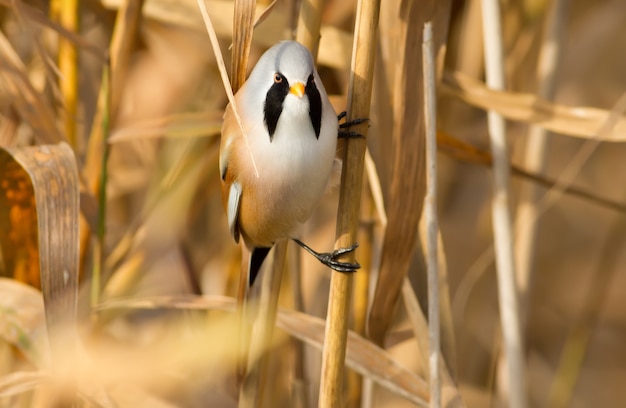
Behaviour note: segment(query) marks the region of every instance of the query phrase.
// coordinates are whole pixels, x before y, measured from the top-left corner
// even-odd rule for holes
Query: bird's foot
[[[369,122],[369,118],[358,118],[339,124],[339,128],[338,137],[341,138],[356,138],[365,137],[360,133],[348,130],[350,127],[364,123]],[[338,120],[341,120],[347,116],[346,111],[342,111],[338,116]]]
[[[292,240],[316,258],[323,264],[336,271],[346,273],[356,272],[360,268],[360,264],[357,262],[351,263],[338,261],[337,258],[344,254],[354,251],[358,247],[358,243],[346,248],[340,248],[331,252],[325,253],[319,253],[297,239]]]

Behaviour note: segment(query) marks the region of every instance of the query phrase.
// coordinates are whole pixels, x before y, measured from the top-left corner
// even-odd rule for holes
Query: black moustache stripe
[[[275,82],[267,92],[264,107],[264,119],[271,141],[275,132],[279,119],[283,109],[283,104],[286,97],[289,92],[289,84],[284,76],[282,82]]]
[[[308,97],[309,101],[309,114],[313,128],[315,132],[316,138],[319,139],[320,132],[321,128],[322,110],[322,104],[321,97],[314,80],[314,76],[310,75],[308,79],[305,91]]]

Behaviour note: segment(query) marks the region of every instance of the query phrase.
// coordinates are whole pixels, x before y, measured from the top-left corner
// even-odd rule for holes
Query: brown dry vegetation
[[[363,266],[354,279],[343,401],[347,406],[398,407],[428,404],[428,339],[424,318],[428,296],[424,241],[418,227],[425,191],[421,34],[423,23],[432,19],[438,56],[438,192],[440,243],[442,385],[444,406],[508,406],[510,383],[506,376],[491,221],[491,160],[486,110],[492,109],[506,117],[513,178],[509,197],[519,239],[512,243],[516,259],[523,341],[525,379],[528,407],[619,407],[626,398],[626,304],[626,238],[623,145],[625,140],[626,4],[622,0],[560,1],[567,6],[550,17],[552,2],[539,0],[501,0],[506,92],[486,89],[480,1],[389,0],[382,3],[374,75],[366,167],[357,258]],[[221,116],[228,99],[196,0],[105,1],[0,1],[0,407],[68,406],[77,395],[78,406],[129,407],[236,407],[235,363],[238,353],[238,320],[233,317],[241,251],[230,239],[219,198],[218,153]],[[289,247],[267,375],[261,387],[263,406],[307,407],[317,405],[330,273],[315,261]],[[346,109],[356,1],[327,0],[323,13],[318,68],[338,112]],[[298,1],[280,0],[255,30],[250,56],[251,65],[267,47],[296,33]],[[312,248],[333,248],[339,188],[333,188],[303,231]],[[234,5],[230,0],[205,1],[229,68]],[[555,38],[556,64],[546,71],[555,78],[540,77],[538,69],[551,27],[561,25]],[[549,131],[533,146],[528,142],[533,123]],[[523,201],[538,217],[536,223],[519,210]],[[534,224],[537,229],[524,239],[519,231]],[[270,2],[257,1],[257,16]]]

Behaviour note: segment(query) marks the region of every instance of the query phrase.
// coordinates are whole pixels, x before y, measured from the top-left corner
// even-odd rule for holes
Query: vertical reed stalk
[[[60,86],[64,101],[63,112],[64,127],[67,139],[72,147],[76,148],[78,145],[76,138],[76,121],[78,101],[78,62],[76,46],[70,41],[64,37],[60,37],[58,47],[58,53],[59,69],[61,73]],[[63,27],[72,32],[78,32],[79,8],[79,0],[66,0],[58,3],[59,21]]]
[[[525,304],[527,303],[529,287],[535,256],[536,243],[539,226],[537,222],[539,216],[537,206],[542,188],[534,183],[524,183],[521,188],[515,225],[516,225],[517,282],[521,297],[522,311],[522,324],[524,324],[527,314]],[[566,18],[566,0],[557,0],[551,3],[546,18],[544,36],[538,59],[537,76],[538,96],[545,100],[552,100],[556,89],[556,78],[557,66],[560,54],[560,42]],[[531,125],[528,134],[522,167],[528,171],[537,174],[542,174],[545,170],[548,154],[548,132],[542,127],[538,125]]]
[[[103,67],[102,79],[97,110],[87,149],[87,156],[84,171],[90,188],[95,192],[99,202],[99,215],[97,236],[98,242],[94,248],[94,255],[91,289],[91,302],[92,306],[98,303],[101,290],[101,275],[104,263],[103,251],[107,177],[106,172],[109,149],[107,139],[110,127],[115,121],[115,115],[120,103],[126,69],[132,49],[142,10],[143,0],[128,0],[120,9],[117,16],[110,47],[109,55]],[[81,232],[81,252],[88,248],[90,234],[84,226]],[[81,255],[81,261],[85,257],[84,251]]]
[[[501,324],[503,332],[505,354],[508,367],[507,375],[510,406],[514,408],[527,407],[523,347],[520,327],[513,247],[513,238],[510,209],[509,189],[510,183],[510,171],[506,137],[506,126],[504,118],[494,111],[488,111],[488,124],[493,160],[493,179],[492,220],[493,224]],[[485,50],[486,80],[488,87],[497,90],[504,90],[505,84],[502,37],[500,10],[498,0],[482,0],[483,31]]]
[[[315,62],[317,59],[317,54],[319,43],[320,32],[322,13],[325,1],[326,0],[306,0],[300,2],[300,10],[298,18],[296,37],[296,41],[297,41],[307,47],[311,52]]]
[[[361,264],[361,272],[356,275],[353,289],[354,295],[354,299],[352,303],[353,323],[353,331],[361,336],[365,337],[366,332],[367,312],[369,300],[370,276],[372,254],[373,250],[372,246],[374,238],[374,205],[371,190],[367,186],[363,192],[361,209],[362,219],[359,237],[359,252],[362,254],[359,259]],[[354,371],[349,371],[348,379],[349,406],[356,408],[361,406],[363,386],[363,379],[361,375]]]
[[[96,237],[93,253],[93,265],[91,281],[91,307],[93,308],[100,302],[102,272],[104,261],[104,252],[106,228],[106,207],[107,201],[106,194],[106,190],[108,175],[107,171],[110,148],[107,142],[110,126],[111,94],[109,61],[107,60],[103,70],[100,94],[103,102],[100,114],[101,121],[102,147],[102,154],[100,176],[97,195],[98,203],[98,213]]]
[[[438,259],[438,230],[437,207],[437,165],[436,161],[437,149],[436,118],[436,104],[434,48],[432,37],[432,23],[428,22],[424,25],[422,49],[423,54],[424,102],[424,108],[426,143],[426,180],[427,186],[424,211],[427,230],[427,255],[426,259],[428,280],[429,349],[430,385],[430,408],[441,408],[441,388],[439,372],[440,346],[439,294]]]
[[[332,271],[324,345],[322,356],[322,373],[319,402],[319,407],[341,407],[342,385],[346,347],[350,298],[353,275]],[[348,120],[369,116],[376,43],[380,0],[368,1],[359,0],[357,8],[348,100]],[[362,138],[348,139],[344,151],[342,175],[337,224],[336,248],[347,247],[356,242],[359,220],[359,209],[363,176],[364,159],[366,147],[367,124],[361,124],[353,130],[363,134]],[[345,255],[347,259],[355,257],[352,253]]]
[[[268,268],[263,278],[257,317],[253,326],[249,352],[247,372],[239,394],[239,407],[258,407],[262,406],[271,343],[275,326],[282,275],[284,268],[285,257],[288,241],[278,241],[274,248],[274,260],[271,270]]]

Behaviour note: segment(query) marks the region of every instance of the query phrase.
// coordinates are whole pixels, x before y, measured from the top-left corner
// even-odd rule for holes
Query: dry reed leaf
[[[254,22],[254,28],[255,28],[264,22],[268,17],[274,9],[275,6],[277,2],[277,0],[273,0],[270,4],[257,15]]]
[[[231,73],[231,86],[234,94],[236,93],[246,80],[249,55],[251,46],[254,22],[255,6],[256,0],[234,0],[233,37],[232,36],[233,45],[232,50]]]
[[[608,142],[626,142],[626,118],[621,116],[610,133],[598,137],[599,131],[610,115],[610,111],[591,107],[570,107],[549,102],[539,98],[533,94],[516,93],[491,90],[486,87],[484,83],[459,72],[446,72],[439,88],[442,94],[459,99],[475,107],[486,110],[492,110],[511,120],[537,124],[551,131],[565,135],[588,139],[592,138]]]
[[[222,121],[223,111],[216,111],[214,112],[194,112],[177,114],[134,123],[132,125],[116,129],[108,139],[108,144],[114,144],[126,141],[142,139],[165,138],[211,137],[219,135],[221,129]]]
[[[48,358],[47,335],[45,327],[44,305],[42,297],[39,291],[12,279],[0,278],[0,336],[19,350],[32,365],[42,367]]]
[[[69,327],[75,327],[76,321],[77,290],[78,282],[78,251],[79,185],[77,169],[73,151],[66,143],[55,145],[43,145],[32,147],[0,150],[0,167],[6,167],[7,163],[23,172],[31,182],[36,205],[39,263],[42,291],[44,296],[46,319],[50,339],[53,362],[61,354],[67,354],[67,350],[76,350],[76,335]]]
[[[348,334],[345,364],[363,376],[371,379],[381,386],[389,391],[423,407],[428,406],[429,393],[427,383],[414,373],[406,369],[399,364],[383,349],[350,330]],[[299,312],[284,310],[278,314],[277,326],[310,345],[321,350],[323,345],[323,336],[325,323],[322,319]]]
[[[391,392],[406,398],[421,406],[427,406],[428,394],[428,387],[424,380],[400,365],[384,350],[374,345],[355,333],[349,331],[348,338],[348,346],[346,356],[346,365],[365,376],[369,377]],[[232,312],[235,310],[235,300],[229,297],[221,296],[206,296],[202,297],[186,295],[121,299],[110,299],[97,306],[95,311],[101,311],[113,309],[149,309],[153,310],[164,309],[191,310],[220,310]],[[325,322],[321,319],[302,313],[289,310],[279,309],[277,319],[277,326],[310,345],[320,350],[322,347]]]
[[[377,345],[382,345],[393,315],[417,240],[418,226],[425,194],[424,148],[424,124],[422,119],[423,93],[421,44],[423,24],[427,21],[433,21],[433,41],[435,50],[439,50],[446,42],[451,1],[438,2],[424,1],[409,4],[402,2],[398,2],[399,13],[391,13],[394,19],[397,14],[405,16],[400,23],[394,20],[389,23],[397,26],[399,43],[389,61],[390,69],[395,69],[394,90],[393,88],[394,126],[392,140],[392,166],[387,208],[388,220],[381,257],[380,271],[370,312],[368,328],[368,335]]]

